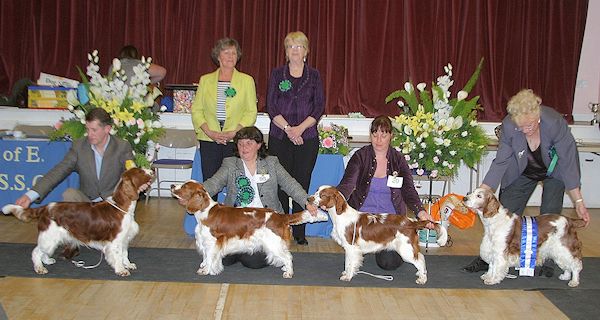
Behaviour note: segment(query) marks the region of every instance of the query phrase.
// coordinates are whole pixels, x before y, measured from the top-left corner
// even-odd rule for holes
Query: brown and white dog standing
[[[480,248],[480,257],[489,264],[489,270],[480,277],[486,285],[491,285],[499,283],[507,276],[510,267],[519,267],[520,261],[521,235],[521,217],[509,211],[501,205],[492,191],[484,188],[478,188],[464,198],[465,205],[473,209],[478,213],[484,228],[484,233]],[[584,226],[585,222],[580,219],[572,219],[564,216],[553,214],[544,214],[536,217],[538,229],[538,235],[536,265],[540,267],[546,259],[552,259],[564,271],[558,278],[562,280],[570,280],[568,286],[575,287],[579,285],[579,274],[583,268],[582,264],[581,243],[577,236],[576,229]]]
[[[200,183],[191,180],[181,185],[171,185],[172,195],[177,198],[180,204],[186,208],[187,212],[194,215],[198,223],[195,229],[196,246],[203,259],[200,268],[196,271],[200,275],[219,275],[223,270],[222,258],[228,254],[237,253],[252,253],[263,250],[266,254],[268,263],[276,267],[281,267],[284,278],[292,278],[293,272],[292,256],[287,245],[291,237],[290,225],[323,221],[327,221],[327,215],[321,212],[316,216],[312,216],[307,210],[292,214],[281,214],[271,209],[265,208],[238,208],[222,205],[212,200],[208,193]]]
[[[129,270],[136,269],[136,265],[128,260],[128,243],[138,234],[139,227],[134,218],[135,209],[140,192],[148,188],[153,178],[152,171],[136,168],[132,168],[124,172],[114,192],[111,200],[94,203],[60,202],[53,202],[43,207],[26,209],[16,205],[7,205],[2,208],[4,215],[12,214],[20,220],[28,222],[34,219],[38,219],[38,242],[32,253],[32,258],[35,272],[39,274],[45,274],[49,271],[43,266],[54,264],[55,260],[52,256],[55,250],[59,245],[76,246],[82,245],[103,251],[107,261],[119,276],[130,276]]]
[[[367,253],[374,253],[384,250],[396,251],[404,261],[413,264],[417,269],[416,278],[416,284],[425,284],[427,280],[427,271],[424,257],[419,250],[417,230],[425,228],[430,221],[419,221],[409,218],[404,215],[390,214],[372,214],[360,212],[349,206],[343,195],[335,187],[321,186],[310,201],[327,211],[333,223],[332,237],[345,251],[345,268],[339,280],[350,281],[359,270],[363,262],[363,255]],[[440,225],[436,223],[435,228],[439,236],[437,242],[441,246],[445,246],[447,239],[447,231]]]

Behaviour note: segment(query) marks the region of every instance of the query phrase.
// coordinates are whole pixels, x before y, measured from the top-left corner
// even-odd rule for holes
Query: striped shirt
[[[231,85],[231,82],[227,81],[218,81],[217,90],[217,97],[216,112],[217,120],[222,121],[226,120],[226,112],[225,108],[226,98],[225,90]]]

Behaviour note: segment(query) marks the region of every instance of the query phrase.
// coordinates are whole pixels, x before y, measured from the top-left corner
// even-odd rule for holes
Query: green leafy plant
[[[398,104],[404,112],[393,119],[394,135],[391,144],[403,153],[410,167],[419,175],[427,174],[434,178],[439,175],[453,177],[457,174],[461,161],[470,167],[474,167],[484,154],[488,143],[488,139],[483,129],[476,120],[477,111],[481,108],[478,104],[479,95],[468,100],[468,95],[478,80],[484,60],[482,58],[475,71],[463,89],[453,98],[450,89],[454,82],[452,78],[452,68],[450,64],[444,67],[445,74],[437,78],[436,82],[432,83],[432,89],[427,91],[425,83],[420,83],[415,87],[410,81],[405,83],[404,88],[393,92],[385,98],[386,104],[398,98]]]

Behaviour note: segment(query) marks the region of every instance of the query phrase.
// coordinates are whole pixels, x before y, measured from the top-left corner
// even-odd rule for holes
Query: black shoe
[[[299,245],[308,245],[308,240],[307,242],[306,238],[295,238],[296,243]]]
[[[554,273],[554,269],[552,266],[546,265],[542,265],[539,269],[537,276],[544,276],[548,278],[549,278],[553,277]]]
[[[464,271],[471,273],[483,271],[487,271],[489,267],[488,263],[487,263],[479,257],[475,258],[471,263],[461,269]]]

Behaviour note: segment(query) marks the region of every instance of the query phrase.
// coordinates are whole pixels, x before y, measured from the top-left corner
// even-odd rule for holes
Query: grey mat
[[[0,243],[0,276],[92,279],[138,281],[162,281],[280,285],[363,287],[437,288],[521,289],[560,289],[571,290],[565,281],[560,281],[557,277],[559,272],[557,269],[553,278],[538,277],[524,277],[516,279],[505,279],[501,284],[494,286],[484,286],[479,277],[480,273],[474,274],[462,272],[460,268],[472,260],[473,256],[449,256],[427,255],[428,281],[424,286],[415,284],[415,267],[405,263],[395,271],[385,271],[378,268],[373,255],[366,255],[362,270],[378,274],[393,275],[394,281],[385,281],[362,274],[357,275],[351,282],[339,281],[339,275],[343,269],[344,261],[344,254],[324,253],[293,253],[295,276],[291,279],[283,279],[281,271],[273,266],[256,270],[244,268],[240,263],[226,267],[223,273],[217,276],[200,276],[195,273],[201,261],[200,257],[195,250],[183,249],[130,248],[129,255],[131,261],[136,263],[138,269],[133,271],[130,277],[118,277],[104,260],[98,268],[92,269],[77,268],[69,261],[59,258],[54,265],[47,266],[49,273],[45,275],[35,275],[30,257],[34,244],[22,244]],[[600,290],[600,258],[585,258],[579,289],[583,290],[592,289]],[[81,255],[76,258],[84,261],[89,265],[95,265],[100,257],[99,251],[82,248]]]
[[[548,299],[557,307],[571,319],[587,319],[585,320],[596,318],[600,313],[600,308],[599,304],[600,300],[600,290],[596,289],[587,289],[589,290],[579,289],[564,290],[558,289],[549,289],[540,291]]]

